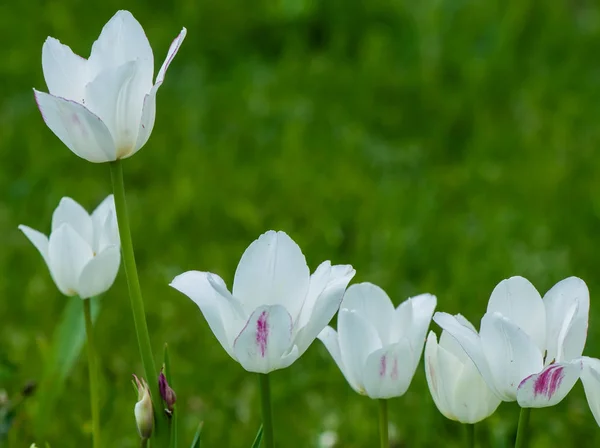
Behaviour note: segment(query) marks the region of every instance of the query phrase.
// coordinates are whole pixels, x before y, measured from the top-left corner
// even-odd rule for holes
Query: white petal
[[[58,207],[54,211],[52,217],[52,232],[59,228],[62,224],[67,223],[74,230],[91,246],[93,242],[93,226],[91,217],[81,205],[69,197],[63,197],[59,203]]]
[[[105,198],[102,202],[93,212],[91,216],[93,227],[94,238],[92,247],[97,254],[109,246],[116,246],[120,247],[120,241],[114,198],[112,194]]]
[[[465,360],[469,360],[469,362],[472,362],[469,357],[461,346],[456,339],[447,332],[443,331],[440,337],[439,345],[453,355],[464,364]],[[463,316],[459,314],[454,316],[459,323],[473,332],[476,333],[476,328]]]
[[[355,274],[355,270],[350,265],[336,265],[327,270],[328,274],[325,285],[314,299],[311,295],[314,290],[320,287],[313,287],[314,283],[313,279],[316,273],[311,276],[311,284],[308,295],[299,317],[297,326],[304,321],[304,326],[300,327],[294,339],[299,349],[300,355],[303,354],[319,333],[331,320],[337,311],[343,298],[345,289],[352,278]],[[321,282],[321,279],[315,281]]]
[[[147,92],[151,89],[154,66],[152,49],[143,29],[139,23],[129,11],[118,11],[103,28],[98,40],[94,42],[89,60],[91,80],[103,70],[116,68],[128,62],[136,60],[140,60],[142,74],[140,81]]]
[[[394,312],[394,307],[391,300],[384,290],[377,286],[371,283],[366,282],[364,283],[354,284],[347,289],[340,308],[354,311],[373,326],[377,330],[382,346],[398,341],[390,339],[390,331],[392,327]]]
[[[164,80],[165,75],[168,68],[173,59],[177,53],[182,43],[186,36],[187,32],[186,28],[182,28],[182,30],[178,36],[174,39],[169,48],[167,56],[160,69],[156,78],[156,84],[161,84]]]
[[[239,363],[249,372],[266,373],[289,366],[291,362],[282,363],[282,359],[292,350],[292,318],[282,305],[259,306],[251,315],[246,325],[234,342],[234,352]]]
[[[582,357],[583,366],[583,370],[581,374],[581,378],[588,404],[597,423],[600,427],[600,360],[595,358]]]
[[[99,253],[86,264],[79,277],[78,284],[78,288],[79,296],[83,299],[99,295],[107,291],[113,284],[118,272],[120,263],[120,248],[116,246],[111,246]]]
[[[346,380],[355,391],[361,393],[360,386],[353,382],[353,378],[349,377],[346,372],[346,369],[342,361],[337,332],[331,327],[327,326],[319,333],[318,337],[323,343]]]
[[[487,385],[473,363],[469,359],[464,363],[454,391],[453,406],[454,412],[459,422],[469,424],[474,424],[488,417],[495,412],[502,401],[497,397]]]
[[[357,312],[345,309],[341,309],[338,315],[338,338],[342,362],[345,367],[345,372],[350,384],[356,384],[359,393],[366,394],[363,374],[366,362],[369,355],[382,347],[380,339],[375,328]]]
[[[24,225],[19,225],[18,227],[30,241],[41,254],[48,268],[50,268],[49,262],[48,247],[48,237],[40,232],[29,227]]]
[[[518,326],[527,334],[530,336],[540,351],[544,351],[546,343],[546,313],[544,304],[539,293],[533,285],[526,279],[522,277],[517,276],[501,281],[494,289],[488,303],[487,312],[490,313],[498,312]]]
[[[110,132],[100,118],[78,103],[34,90],[35,98],[43,119],[52,132],[76,155],[93,163],[99,163],[116,160],[116,149]]]
[[[473,362],[489,387],[498,394],[495,385],[495,381],[482,346],[481,340],[479,336],[476,332],[464,325],[455,317],[449,314],[440,312],[436,312],[433,319],[438,325],[450,335],[455,338]]]
[[[248,314],[252,312],[261,305],[282,305],[295,321],[302,307],[308,291],[309,281],[309,272],[305,258],[297,244],[284,232],[270,231],[262,235],[249,246],[242,256],[235,274],[233,289],[233,295],[242,302],[244,308]]]
[[[489,365],[499,397],[504,401],[515,401],[517,397],[517,389],[522,380],[532,374],[540,372],[543,367],[543,356],[532,339],[522,329],[499,313],[486,313],[482,319],[480,333],[482,347]]]
[[[233,306],[229,303],[229,299],[224,297],[217,291],[213,287],[208,277],[224,284],[223,280],[219,276],[205,272],[193,271],[189,271],[175,277],[169,285],[184,294],[197,304],[205,318],[211,330],[226,352],[234,359],[236,358],[233,352],[233,343],[235,338],[245,323],[241,316],[238,315]]]
[[[438,356],[442,349],[438,345],[435,333],[430,330],[425,347],[424,361],[426,377],[430,393],[437,408],[445,417],[453,420],[457,419],[447,398],[453,395],[455,379],[461,370],[450,369],[454,375],[442,375],[439,366],[441,361]],[[447,355],[445,359],[451,359],[451,355]],[[463,368],[459,365],[458,367]]]
[[[430,325],[437,302],[437,298],[430,294],[421,294],[421,295],[413,297],[409,299],[413,310],[412,313],[413,318],[408,336],[412,349],[416,356],[414,367],[416,369],[418,363],[424,346],[427,332]],[[414,376],[414,370],[412,374]]]
[[[80,103],[81,103],[84,97],[84,87],[87,81],[86,76],[86,67],[87,61],[83,58],[77,55],[67,46],[62,44],[56,38],[48,37],[43,46],[42,51],[42,64],[44,76],[50,94]]]
[[[57,230],[53,231],[49,239],[48,251],[49,251],[50,270],[59,290],[64,294],[70,296],[79,294],[78,287],[79,276],[83,268],[93,256],[92,250],[86,241],[68,224],[64,223]]]
[[[517,399],[519,406],[526,408],[529,407],[539,408],[552,406],[557,404],[565,398],[580,377],[583,366],[581,359],[565,363],[556,363],[548,366],[540,373],[531,375],[524,379],[519,386],[517,392]]]
[[[408,339],[404,338],[399,342],[380,349],[370,354],[365,363],[363,374],[365,390],[369,397],[375,399],[384,399],[402,396],[407,390],[413,377],[416,365],[415,359],[418,359],[416,355],[412,350]]]
[[[117,152],[115,156],[119,159],[130,154],[135,148],[139,131],[144,99],[150,88],[145,89],[140,79],[143,74],[141,61],[136,60],[125,63],[117,68],[104,70],[86,87],[86,107],[100,118],[111,132]]]
[[[581,356],[586,342],[589,313],[589,291],[584,281],[576,277],[570,277],[559,282],[550,289],[544,296],[547,324],[547,353],[546,358],[547,364],[553,360],[562,361],[567,361]],[[570,308],[577,311],[571,318],[571,322],[567,322],[567,317],[571,315]]]

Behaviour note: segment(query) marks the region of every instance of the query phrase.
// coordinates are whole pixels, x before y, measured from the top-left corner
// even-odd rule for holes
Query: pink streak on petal
[[[550,399],[556,392],[561,383],[564,376],[563,367],[557,365],[556,367],[552,366],[538,376],[534,384],[534,396],[543,395]]]
[[[395,356],[394,361],[394,362],[391,374],[391,379],[395,381],[398,379],[398,360]]]
[[[259,317],[257,321],[256,343],[259,347],[260,353],[264,359],[267,347],[268,335],[269,331],[267,319],[268,315],[266,311],[263,311]]]
[[[380,377],[384,377],[386,373],[387,367],[387,359],[385,355],[381,357],[380,362],[380,368],[379,373]]]

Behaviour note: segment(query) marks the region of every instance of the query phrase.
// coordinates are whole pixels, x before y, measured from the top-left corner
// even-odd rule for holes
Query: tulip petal
[[[313,286],[315,282],[321,283],[321,279],[314,279],[316,272],[311,277],[311,283],[307,297],[299,317],[297,326],[299,326],[301,321],[306,323],[301,328],[300,326],[295,338],[295,342],[298,346],[300,355],[304,353],[320,332],[331,320],[339,308],[347,285],[355,274],[355,270],[349,265],[336,265],[327,270],[328,274],[324,288],[318,293],[316,292],[322,285]]]
[[[93,212],[91,216],[93,227],[94,238],[92,247],[97,254],[109,246],[116,246],[120,247],[120,240],[114,198],[112,194],[105,198],[102,202]]]
[[[367,359],[371,353],[382,348],[381,341],[374,326],[365,319],[356,311],[347,310],[342,308],[338,314],[338,338],[340,349],[341,358],[346,369],[346,374],[350,384],[356,384],[359,393],[366,394],[364,379],[363,374]]]
[[[99,253],[88,262],[83,269],[79,277],[78,284],[78,290],[80,298],[84,299],[102,294],[108,290],[114,282],[118,272],[120,264],[120,248],[117,246],[111,246]]]
[[[332,327],[327,326],[319,333],[318,337],[323,343],[348,383],[355,391],[361,393],[360,386],[354,382],[354,378],[347,376],[347,370],[343,363],[340,350],[338,334]]]
[[[173,59],[177,53],[186,36],[187,32],[186,28],[182,28],[181,32],[179,34],[172,42],[168,51],[168,54],[159,71],[156,78],[155,84],[161,84],[164,80],[165,75],[168,68]]]
[[[39,252],[42,256],[49,269],[50,267],[48,249],[48,237],[42,233],[27,226],[23,225],[19,225],[18,227],[35,247]]]
[[[515,401],[517,397],[517,389],[522,380],[530,375],[540,372],[543,368],[543,359],[542,354],[533,341],[521,328],[499,313],[486,313],[482,319],[480,333],[482,347],[492,373],[498,396],[504,401]]]
[[[245,323],[243,317],[238,314],[230,303],[228,298],[224,297],[217,291],[214,288],[209,280],[210,277],[215,282],[221,283],[225,287],[222,279],[218,275],[205,272],[193,271],[189,271],[175,277],[169,285],[187,296],[198,305],[211,330],[219,342],[225,350],[233,359],[238,360],[233,352],[233,342],[241,329]]]
[[[236,339],[233,346],[234,352],[238,361],[247,372],[266,373],[285,367],[290,364],[281,365],[282,360],[288,353],[292,347],[292,318],[283,306],[279,305],[259,306],[253,313],[244,328]]]
[[[375,351],[369,355],[366,361],[363,372],[364,384],[367,395],[371,398],[376,399],[382,398],[383,399],[402,396],[407,390],[413,378],[418,357],[413,351],[407,338],[403,338],[400,342],[396,343]]]
[[[581,378],[588,404],[597,423],[600,427],[600,360],[595,358],[586,357],[582,357],[583,369],[581,374]]]
[[[366,282],[364,283],[354,284],[347,289],[342,302],[341,308],[355,311],[364,319],[372,325],[377,330],[382,347],[396,341],[390,340],[390,331],[394,314],[394,307],[390,298],[383,289],[371,283]]]
[[[447,398],[453,395],[454,387],[454,379],[458,377],[461,367],[460,365],[456,365],[454,370],[451,369],[451,375],[443,375],[439,366],[441,362],[438,355],[443,349],[438,345],[436,336],[434,332],[430,331],[426,340],[424,359],[426,378],[430,393],[436,406],[442,415],[452,420],[457,420],[457,418],[453,413],[452,407]],[[451,355],[445,358],[451,359]]]
[[[522,329],[527,334],[531,337],[533,341],[541,351],[545,350],[546,340],[546,313],[543,301],[539,293],[533,285],[526,278],[515,276],[500,282],[494,289],[489,300],[487,310],[488,313],[498,312]]]
[[[464,364],[467,359],[471,364],[472,362],[469,357],[461,346],[456,339],[447,332],[443,331],[440,337],[439,345],[447,351],[453,355]],[[463,315],[458,314],[454,316],[459,323],[469,329],[476,334],[476,329]]]
[[[62,197],[58,206],[54,211],[52,217],[52,232],[59,228],[62,224],[67,223],[74,230],[91,246],[93,241],[93,226],[91,217],[81,205],[69,197]]]
[[[310,280],[309,270],[305,258],[297,244],[284,232],[269,231],[262,235],[249,246],[242,256],[235,274],[233,289],[233,294],[243,305],[248,315],[261,305],[282,305],[295,321],[301,309],[307,294]]]
[[[78,288],[79,284],[79,276],[84,266],[92,259],[93,255],[91,248],[85,240],[67,223],[63,223],[59,228],[53,231],[49,239],[48,251],[49,253],[50,269],[57,286],[62,293],[68,296],[71,296],[79,294]]]
[[[83,58],[75,54],[68,46],[61,44],[59,40],[48,36],[42,48],[42,64],[44,77],[50,94],[80,103],[84,98],[84,87],[87,82],[86,75],[86,67],[87,61]]]
[[[74,153],[78,156],[93,163],[100,163],[115,160],[116,149],[110,132],[102,120],[80,104],[42,92],[34,90],[35,98],[43,119],[52,132]]]
[[[139,60],[141,64],[141,71],[140,82],[147,93],[151,88],[154,69],[154,60],[152,50],[149,42],[142,27],[129,11],[118,11],[103,28],[99,37],[93,44],[89,60],[90,74],[88,81],[92,81],[101,71],[108,69],[114,69],[128,62]]]
[[[546,363],[557,361],[568,361],[581,356],[586,343],[590,304],[589,291],[584,281],[576,277],[570,277],[559,282],[550,289],[544,296],[547,324],[547,348]]]
[[[142,63],[139,59],[125,63],[117,68],[104,70],[90,83],[86,87],[86,107],[100,118],[111,132],[116,148],[116,159],[127,157],[134,150],[137,141],[145,95],[151,87],[145,89],[140,78],[143,74]]]
[[[414,368],[416,369],[424,346],[428,329],[430,325],[435,308],[437,304],[437,297],[426,293],[411,298],[410,300],[413,311],[412,312],[413,319],[410,326],[410,330],[408,336],[413,352],[416,354],[417,358],[414,364]],[[414,370],[412,374],[414,376]]]
[[[517,401],[520,406],[526,408],[539,408],[552,406],[557,404],[565,398],[580,377],[583,367],[581,359],[563,363],[556,363],[548,366],[538,374],[533,374],[524,379],[519,386],[517,392]]]
[[[495,381],[482,346],[481,338],[476,332],[464,325],[454,316],[447,313],[440,312],[436,312],[432,318],[437,324],[457,341],[473,362],[489,387],[498,394],[495,384]]]

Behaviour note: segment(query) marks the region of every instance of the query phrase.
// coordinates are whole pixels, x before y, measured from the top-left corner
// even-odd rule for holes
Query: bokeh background
[[[157,70],[182,25],[189,33],[159,93],[156,126],[148,144],[124,165],[133,235],[153,346],[158,360],[165,342],[169,342],[181,422],[180,438],[190,442],[199,420],[205,420],[204,447],[248,447],[260,423],[256,378],[228,359],[193,302],[166,285],[175,275],[192,268],[217,272],[230,284],[241,253],[265,229],[284,229],[300,244],[313,270],[324,259],[355,265],[357,281],[371,281],[385,288],[396,303],[421,291],[438,295],[438,310],[462,313],[477,324],[495,283],[513,274],[528,277],[543,294],[557,281],[574,274],[587,280],[592,298],[587,355],[600,355],[599,253],[600,174],[600,4],[591,0],[421,0],[233,0],[115,1],[51,0],[1,1],[0,8],[0,349],[0,402],[16,401],[27,380],[41,381],[56,328],[69,301],[57,291],[39,254],[16,228],[21,222],[46,232],[59,198],[69,195],[91,210],[111,191],[108,166],[91,164],[74,156],[45,126],[34,103],[31,87],[46,90],[41,68],[41,47],[47,35],[54,36],[86,57],[103,24],[119,9],[128,8],[143,25],[154,50]],[[335,433],[336,447],[371,447],[376,441],[376,404],[352,392],[318,340],[296,364],[272,376],[277,441],[281,447],[325,447]],[[112,448],[138,446],[132,410],[136,397],[130,383],[132,373],[142,374],[123,271],[102,301],[97,326],[104,385],[102,405],[104,433]],[[22,448],[42,436],[56,448],[89,446],[90,429],[85,351],[78,357],[55,406],[39,417],[41,391],[21,403],[4,445]],[[394,447],[462,446],[462,427],[443,418],[432,403],[421,367],[407,395],[389,403]],[[596,446],[600,435],[579,383],[561,405],[532,412],[532,446]],[[519,411],[515,403],[505,404],[477,430],[481,447],[511,447]]]

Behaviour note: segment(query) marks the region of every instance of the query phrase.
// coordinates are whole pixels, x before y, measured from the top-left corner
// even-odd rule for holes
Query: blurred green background
[[[371,281],[385,288],[396,303],[423,291],[438,295],[438,310],[461,312],[477,324],[495,283],[516,273],[530,279],[542,293],[565,276],[578,275],[587,281],[593,297],[586,354],[600,356],[600,308],[597,298],[600,197],[600,4],[591,0],[421,0],[255,0],[102,1],[94,4],[81,0],[0,1],[0,386],[14,401],[27,380],[40,380],[52,335],[68,300],[57,291],[39,254],[16,228],[20,222],[47,232],[53,210],[62,196],[71,196],[91,210],[111,191],[109,169],[77,158],[46,128],[33,100],[32,87],[46,90],[40,63],[42,42],[50,34],[86,57],[104,24],[119,9],[128,8],[145,27],[159,68],[171,41],[184,25],[189,33],[159,92],[156,126],[148,144],[124,165],[133,235],[153,346],[159,358],[164,341],[170,345],[183,439],[190,441],[199,420],[205,420],[205,447],[249,447],[260,422],[256,379],[229,358],[216,341],[195,304],[166,285],[177,274],[190,269],[216,271],[230,284],[241,252],[266,229],[284,229],[300,244],[313,270],[324,259],[351,264],[358,270],[354,281]],[[371,447],[377,439],[376,404],[352,392],[318,340],[296,364],[272,375],[277,440],[282,447],[325,447],[319,437],[328,430],[337,434],[337,447]],[[113,288],[104,295],[97,325],[104,383],[102,407],[104,432],[111,448],[138,446],[132,411],[136,398],[130,383],[132,373],[142,374],[123,270]],[[463,428],[437,413],[420,367],[406,396],[391,401],[392,436],[396,447],[462,446]],[[600,435],[579,383],[561,405],[532,412],[532,446],[596,446]],[[86,359],[83,351],[54,410],[46,415],[48,440],[54,448],[89,446],[90,429]],[[506,403],[477,430],[481,446],[510,447],[515,433],[518,408]],[[28,447],[35,437],[38,394],[24,401],[9,433],[8,447]]]

